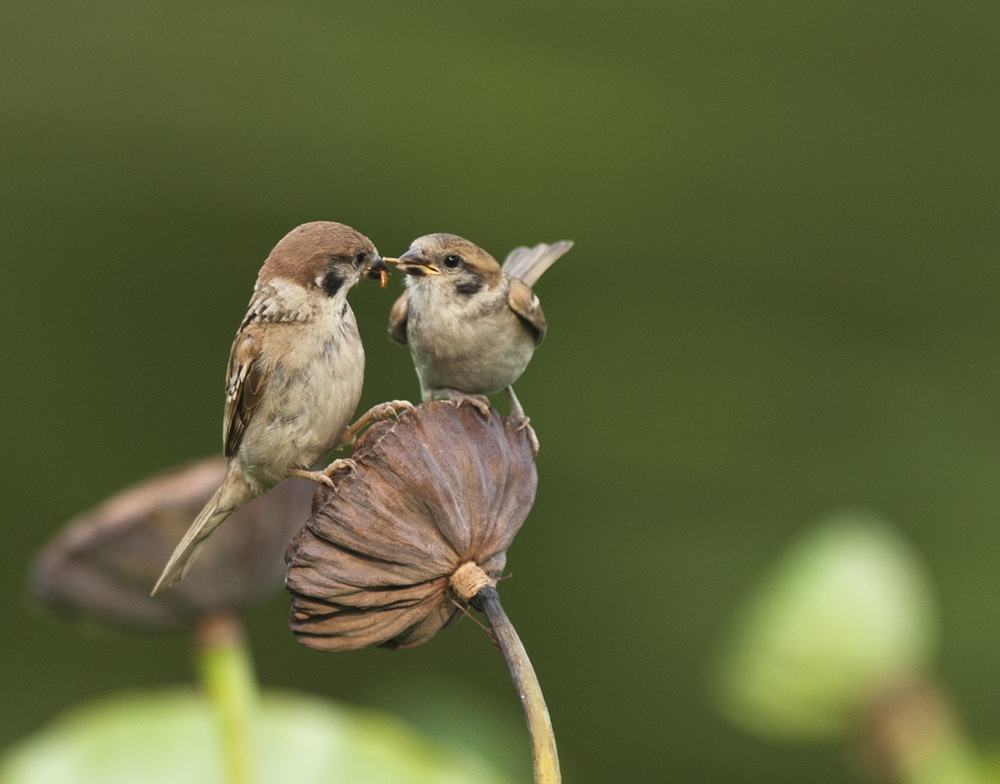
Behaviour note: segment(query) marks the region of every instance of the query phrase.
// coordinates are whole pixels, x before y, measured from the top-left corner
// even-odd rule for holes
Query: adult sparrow
[[[247,313],[236,334],[228,363],[223,431],[224,452],[229,461],[223,481],[175,549],[151,593],[178,582],[190,566],[203,542],[230,514],[286,478],[296,475],[332,485],[331,473],[352,461],[337,460],[324,471],[307,470],[330,450],[353,441],[364,426],[411,404],[397,401],[376,406],[351,427],[347,427],[361,396],[364,368],[364,354],[353,311],[347,301],[347,292],[364,277],[380,279],[384,288],[388,269],[370,239],[346,225],[332,222],[310,222],[293,229],[275,246],[260,270]]]
[[[539,446],[512,388],[545,335],[547,325],[539,301],[530,287],[554,261],[567,252],[574,243],[567,241],[513,249],[501,267],[489,253],[464,238],[452,234],[438,233],[417,238],[399,259],[386,259],[407,275],[406,290],[393,305],[389,322],[389,339],[410,347],[424,400],[442,398],[471,403],[488,416],[489,402],[484,396],[506,388],[511,404],[511,417],[527,428],[535,454]]]

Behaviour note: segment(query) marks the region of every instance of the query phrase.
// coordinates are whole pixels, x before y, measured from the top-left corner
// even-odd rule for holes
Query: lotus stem
[[[253,665],[238,616],[231,613],[219,613],[204,617],[196,627],[194,637],[201,678],[220,729],[225,769],[225,781],[229,784],[254,784],[250,731],[257,700],[257,685]]]
[[[549,714],[535,673],[522,643],[501,605],[498,594],[492,586],[486,585],[468,603],[486,616],[498,646],[507,664],[522,704],[532,747],[535,784],[560,784],[561,778],[555,740]]]

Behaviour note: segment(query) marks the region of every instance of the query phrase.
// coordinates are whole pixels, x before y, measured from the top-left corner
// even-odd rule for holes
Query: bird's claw
[[[516,427],[516,432],[525,431],[531,447],[532,452],[533,462],[537,457],[540,446],[536,435],[534,431],[530,426],[530,418],[526,416],[516,396],[512,387],[508,386],[506,389],[510,403],[511,409],[509,419]]]
[[[326,476],[330,483],[330,485],[336,492],[337,488],[333,485],[332,476],[341,469],[347,469],[350,474],[356,472],[358,467],[356,461],[350,458],[341,458],[335,460],[324,469],[320,473]]]
[[[454,403],[458,409],[464,404],[470,405],[477,409],[486,419],[488,425],[491,421],[492,406],[487,396],[480,394],[469,394],[451,389],[435,391],[433,399],[444,400]]]
[[[374,406],[365,416],[371,416],[372,421],[381,421],[390,417],[395,417],[398,422],[400,413],[404,411],[411,412],[415,411],[415,406],[411,402],[404,400],[392,400]]]
[[[312,471],[310,470],[294,470],[290,472],[290,475],[310,480],[328,487],[336,493],[338,489],[332,478],[335,473],[342,468],[346,468],[353,473],[357,468],[357,463],[353,460],[349,458],[335,460],[324,469]]]
[[[471,405],[479,411],[486,419],[489,425],[491,418],[492,407],[488,398],[484,395],[467,395],[455,401],[458,408],[464,403]]]
[[[512,423],[515,424],[515,432],[519,432],[524,431],[531,447],[533,462],[537,459],[540,446],[539,442],[534,430],[529,424],[530,420],[527,416],[519,419],[514,419]]]
[[[415,406],[407,400],[394,400],[374,405],[343,433],[339,446],[345,446],[354,444],[362,431],[371,424],[394,416],[398,422],[401,411],[415,411]]]
[[[338,492],[338,486],[333,482],[332,478],[335,473],[341,469],[346,469],[350,473],[356,472],[358,467],[356,462],[352,459],[348,458],[341,458],[333,461],[324,469],[318,473],[324,477],[323,483],[326,484],[336,493]]]

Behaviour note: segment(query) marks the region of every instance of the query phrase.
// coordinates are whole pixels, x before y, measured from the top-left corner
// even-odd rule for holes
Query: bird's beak
[[[418,246],[410,249],[403,254],[397,259],[393,260],[400,271],[408,275],[422,277],[440,274],[440,270],[424,256],[422,248]]]
[[[379,280],[382,289],[385,289],[388,281],[388,268],[384,259],[377,256],[375,260],[365,267],[363,274],[366,278]]]

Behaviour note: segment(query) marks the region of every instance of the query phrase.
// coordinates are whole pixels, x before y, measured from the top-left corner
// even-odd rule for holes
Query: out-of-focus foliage
[[[802,537],[764,577],[744,604],[719,677],[719,700],[728,717],[748,729],[778,739],[842,738],[857,732],[871,701],[881,692],[902,686],[928,672],[938,645],[939,625],[934,593],[919,557],[893,527],[867,512],[849,512],[832,517]]]
[[[977,738],[1000,738],[996,544],[1000,503],[1000,225],[996,210],[1000,165],[1000,8],[995,0],[872,2],[461,2],[379,3],[47,0],[0,3],[0,239],[4,327],[0,331],[2,545],[0,549],[0,748],[9,747],[70,706],[120,688],[153,687],[189,678],[186,642],[76,633],[63,622],[25,611],[24,578],[37,551],[65,522],[123,487],[172,465],[219,452],[226,359],[260,264],[283,233],[307,219],[349,222],[392,256],[429,231],[457,232],[501,258],[513,246],[567,238],[577,243],[536,285],[550,329],[516,388],[541,442],[536,502],[508,554],[503,596],[546,692],[567,780],[587,784],[672,781],[843,784],[852,778],[838,751],[764,746],[719,721],[707,703],[705,684],[722,626],[760,571],[815,516],[851,503],[877,509],[901,525],[935,579],[945,620],[940,667]],[[504,666],[479,628],[464,620],[411,652],[362,651],[326,657],[301,648],[288,630],[288,598],[281,595],[246,618],[261,682],[429,718],[418,692],[431,679],[467,696],[476,713],[521,731],[524,724]],[[408,351],[385,340],[388,310],[403,284],[395,277],[385,293],[369,282],[351,294],[368,357],[362,408],[419,393]]]
[[[299,479],[288,480],[235,512],[232,525],[222,529],[207,542],[201,559],[175,590],[152,598],[150,591],[174,547],[221,482],[226,470],[226,460],[219,456],[169,470],[119,492],[95,508],[74,518],[44,546],[31,571],[30,588],[33,598],[66,615],[133,630],[157,630],[190,627],[210,613],[240,610],[262,601],[280,585],[284,576],[284,549],[308,516],[315,483]]]
[[[0,783],[5,784],[203,784],[220,784],[225,780],[214,717],[206,700],[195,692],[180,691],[111,697],[61,717],[46,731],[14,748],[0,763]],[[261,700],[253,741],[256,780],[259,784],[297,782],[324,784],[502,784],[509,781],[470,753],[426,741],[401,721],[379,712],[345,708],[317,697],[267,692]]]

